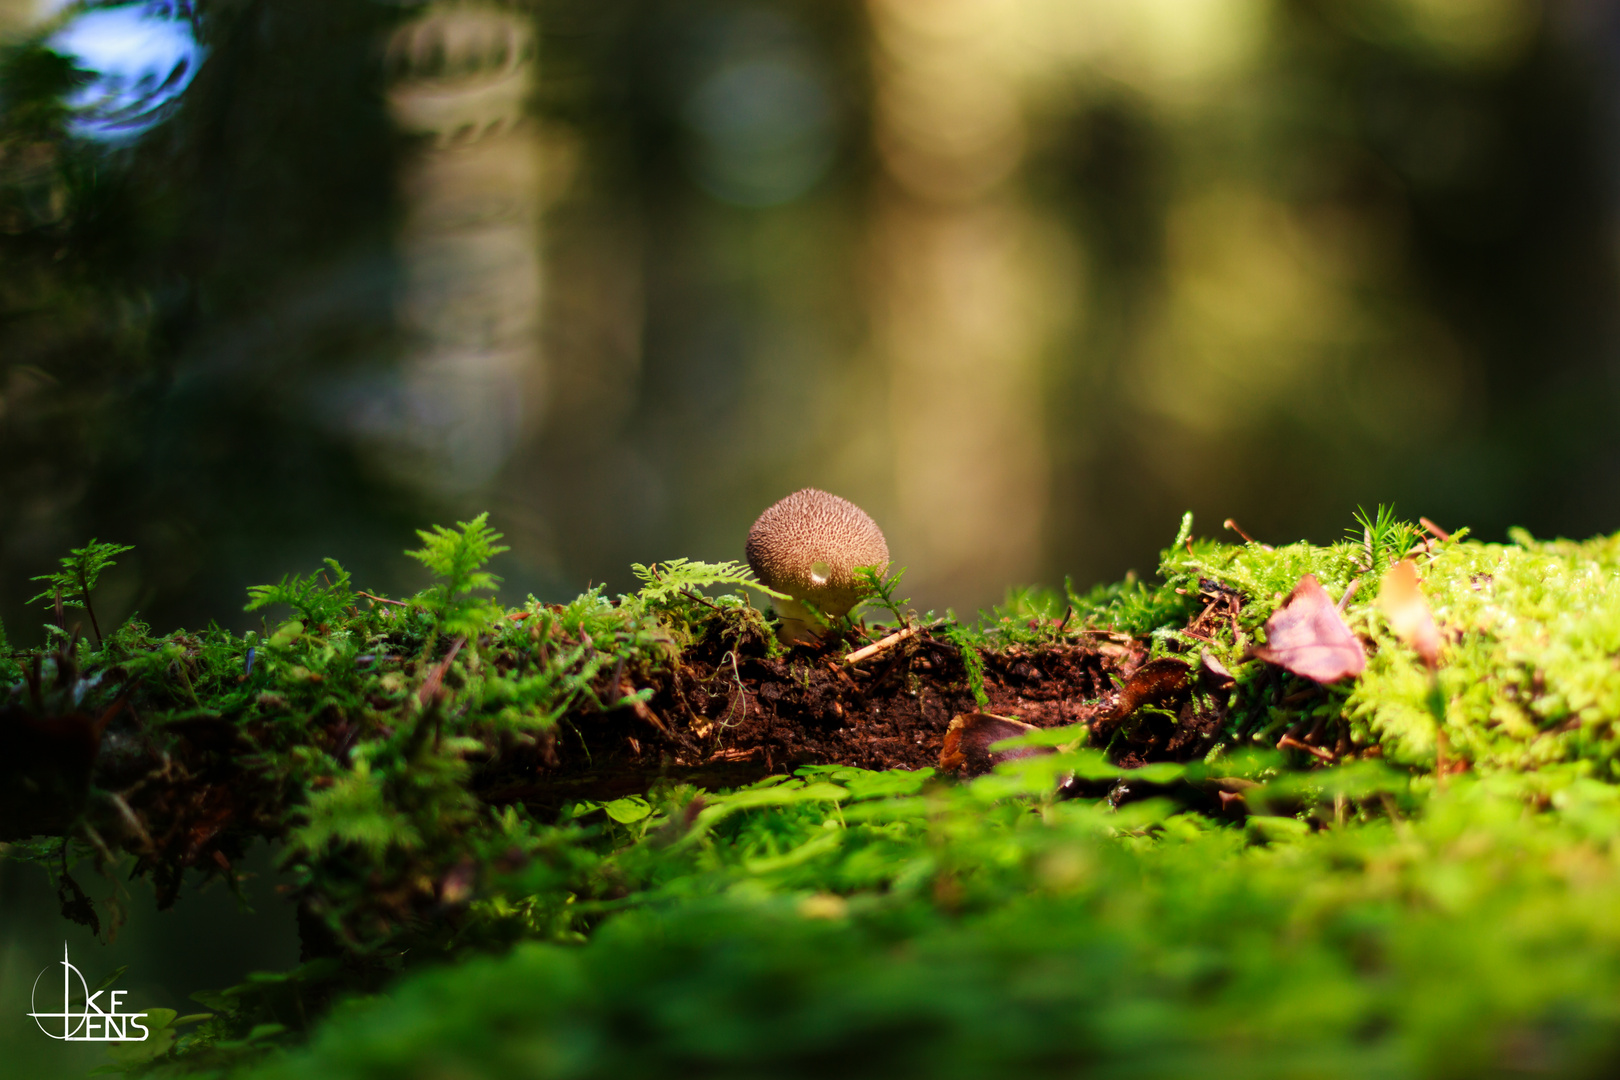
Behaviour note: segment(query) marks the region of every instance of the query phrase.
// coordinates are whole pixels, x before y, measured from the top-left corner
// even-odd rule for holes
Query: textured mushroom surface
[[[811,605],[834,619],[848,612],[862,597],[856,569],[873,566],[883,573],[889,564],[889,554],[882,531],[866,513],[850,501],[817,489],[802,489],[777,502],[761,514],[750,531],[746,548],[747,561],[763,583]],[[778,610],[787,616],[786,606],[779,603]]]

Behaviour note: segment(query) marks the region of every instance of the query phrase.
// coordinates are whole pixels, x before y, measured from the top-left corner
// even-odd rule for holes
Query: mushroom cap
[[[835,618],[847,613],[860,599],[863,591],[854,571],[861,567],[875,567],[883,573],[889,564],[889,552],[881,529],[863,510],[845,499],[820,490],[807,488],[789,495],[765,510],[751,527],[746,546],[747,561],[763,584],[811,604]]]

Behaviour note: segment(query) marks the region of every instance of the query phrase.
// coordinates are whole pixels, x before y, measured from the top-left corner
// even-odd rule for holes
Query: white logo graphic
[[[147,1026],[141,1022],[149,1014],[121,1012],[120,997],[128,992],[123,990],[110,990],[109,1001],[111,1011],[104,1011],[96,1002],[106,990],[90,993],[82,975],[69,961],[66,942],[64,942],[61,1012],[40,1012],[40,983],[52,969],[47,968],[37,977],[33,989],[31,1015],[42,1032],[52,1038],[63,1041],[132,1042],[146,1041],[149,1034]],[[72,980],[77,980],[84,1007],[80,1013],[72,1012]]]

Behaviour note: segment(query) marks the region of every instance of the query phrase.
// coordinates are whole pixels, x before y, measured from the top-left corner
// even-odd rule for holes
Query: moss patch
[[[1613,725],[1620,716],[1620,539],[1495,545],[1427,533],[1379,513],[1338,544],[1271,547],[1193,539],[1190,519],[1163,555],[1158,579],[1076,592],[1021,590],[977,621],[916,615],[883,583],[882,607],[913,631],[856,663],[846,658],[896,629],[852,620],[826,646],[782,648],[744,566],[677,561],[640,568],[636,594],[502,608],[486,599],[499,538],[483,519],[425,533],[418,556],[439,580],[418,596],[395,600],[358,590],[338,564],[250,590],[250,605],[282,619],[244,637],[217,629],[158,636],[136,621],[86,642],[53,598],[49,646],[0,659],[0,822],[9,857],[39,862],[57,881],[69,918],[100,919],[75,879],[83,865],[149,878],[167,903],[188,875],[226,878],[253,838],[276,841],[297,883],[306,966],[200,999],[209,1011],[151,1046],[167,1071],[228,1068],[305,1038],[333,1002],[412,978],[399,1000],[334,1022],[298,1067],[332,1074],[511,1075],[515,1053],[542,1075],[817,1073],[835,1057],[961,1073],[975,1060],[1059,1073],[1093,1061],[1165,1076],[1193,1060],[1263,1062],[1262,1075],[1458,1072],[1533,1058],[1579,1072],[1617,1046],[1606,1011],[1620,940],[1592,902],[1614,877]],[[1324,686],[1252,656],[1278,606],[1307,572],[1337,599],[1369,658],[1361,676]],[[1040,750],[967,782],[935,773],[952,718],[980,712],[1024,720]],[[1434,672],[1391,629],[1377,595],[1385,571],[1411,557],[1443,641]],[[1424,944],[1471,993],[1469,1010],[1438,1008]],[[418,979],[409,970],[521,943],[511,959]],[[537,1018],[529,1036],[499,1026],[503,1008],[478,987],[514,984],[503,1000]],[[375,1030],[396,1030],[403,1058],[377,1044]]]

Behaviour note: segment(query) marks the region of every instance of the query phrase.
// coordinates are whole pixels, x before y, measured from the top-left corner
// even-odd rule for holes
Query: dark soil
[[[650,684],[655,692],[646,706],[568,716],[526,777],[496,769],[482,785],[485,798],[550,808],[577,798],[605,799],[644,791],[660,778],[708,787],[734,786],[811,764],[840,764],[872,769],[939,767],[946,733],[954,717],[979,712],[1016,718],[1039,728],[1086,724],[1122,766],[1189,757],[1218,732],[1221,716],[1195,709],[1184,662],[1171,658],[1146,662],[1142,643],[1057,644],[979,652],[987,704],[976,703],[958,643],[924,630],[887,651],[853,666],[843,662],[852,646],[797,646],[780,658],[700,645],[687,650],[672,670],[641,673],[643,682],[618,672],[619,693],[601,695],[611,700]]]

